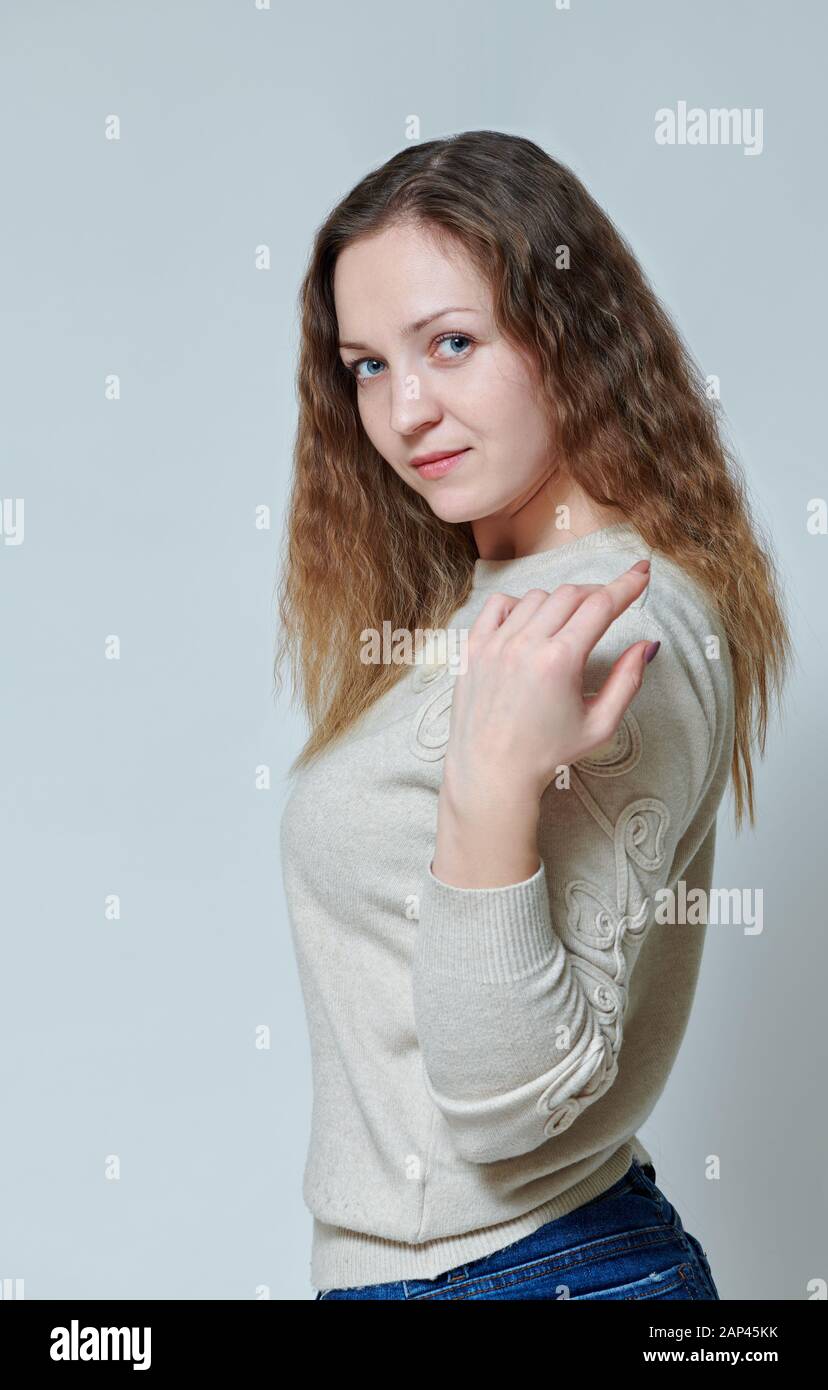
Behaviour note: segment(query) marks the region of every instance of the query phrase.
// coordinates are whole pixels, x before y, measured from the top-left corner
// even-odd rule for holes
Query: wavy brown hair
[[[493,131],[474,131],[409,146],[363,178],[332,210],[315,237],[300,296],[299,415],[278,602],[282,629],[273,670],[278,691],[283,657],[290,654],[295,699],[299,689],[312,732],[289,771],[308,763],[406,672],[406,665],[360,661],[363,628],[441,629],[468,595],[477,551],[470,525],[442,521],[377,452],[362,428],[356,400],[357,384],[340,359],[332,275],[339,252],[357,239],[406,221],[463,250],[491,288],[495,323],[505,339],[531,353],[565,468],[595,503],[620,509],[649,545],[681,565],[707,592],[723,620],[734,671],[735,737],[732,767],[737,829],[746,806],[755,825],[751,745],[756,741],[764,754],[771,695],[780,698],[792,651],[769,545],[751,517],[742,473],[723,437],[718,403],[708,398],[705,380],[621,234],[572,172],[529,140]],[[570,269],[556,269],[556,250],[568,247]]]

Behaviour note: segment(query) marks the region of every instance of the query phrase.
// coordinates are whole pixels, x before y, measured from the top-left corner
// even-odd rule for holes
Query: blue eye
[[[371,372],[366,375],[360,374],[360,367],[365,366],[375,366],[382,369],[383,364],[379,359],[371,358],[361,358],[347,365],[347,370],[352,374],[359,384],[363,385],[377,377],[381,372]],[[445,342],[455,343],[459,341],[466,344],[470,344],[474,341],[469,335],[457,331],[443,333],[434,342],[435,347]],[[468,354],[468,348],[463,348],[461,352],[451,354],[441,360],[457,359]]]
[[[472,341],[467,335],[455,332],[456,333],[448,333],[440,336],[436,341],[438,344],[445,341],[454,342],[458,340],[464,341],[468,343]]]
[[[381,365],[378,361],[378,359],[364,358],[357,361],[350,365],[349,369],[354,376],[358,380],[367,378],[360,378],[357,370],[361,365],[366,364]]]

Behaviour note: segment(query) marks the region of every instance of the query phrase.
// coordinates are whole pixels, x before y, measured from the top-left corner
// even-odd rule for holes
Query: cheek
[[[502,382],[481,383],[479,389],[468,393],[452,402],[452,413],[469,435],[469,442],[478,444],[486,456],[493,460],[501,456],[511,455],[514,450],[514,440],[522,436],[522,423],[528,407],[524,404],[522,409],[516,406],[511,392],[504,389]]]
[[[500,346],[496,346],[484,364],[484,370],[476,374],[474,389],[487,416],[501,419],[518,417],[536,405],[536,387],[527,365],[519,355]]]
[[[372,409],[371,403],[367,398],[370,392],[370,388],[357,387],[357,408],[360,420],[364,430],[375,447],[379,447],[380,432],[379,427],[379,417],[376,408]]]

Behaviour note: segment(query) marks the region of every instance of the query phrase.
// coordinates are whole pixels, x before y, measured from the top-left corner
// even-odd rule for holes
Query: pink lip
[[[468,450],[467,448],[453,454],[441,453],[422,456],[418,459],[412,460],[412,464],[416,467],[421,476],[428,478],[433,478],[442,476],[453,468],[461,459]]]

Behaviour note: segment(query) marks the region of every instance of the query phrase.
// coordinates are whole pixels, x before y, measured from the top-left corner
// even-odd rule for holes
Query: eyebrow
[[[451,306],[431,313],[403,328],[402,333],[403,338],[409,338],[413,336],[430,323],[448,313],[467,312],[479,312],[473,308],[458,306]],[[360,350],[370,350],[369,346],[363,343],[341,341],[338,347]]]

